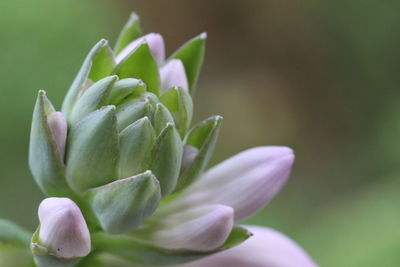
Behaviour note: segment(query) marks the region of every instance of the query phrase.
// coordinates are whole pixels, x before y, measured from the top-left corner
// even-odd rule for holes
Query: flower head
[[[67,94],[60,112],[56,111],[44,91],[40,91],[34,112],[32,124],[29,163],[34,178],[44,193],[51,197],[43,201],[39,208],[40,225],[32,240],[32,250],[38,267],[63,265],[74,266],[93,249],[93,254],[79,266],[96,266],[117,260],[140,265],[168,265],[188,262],[227,250],[247,240],[252,234],[248,229],[234,224],[264,207],[279,191],[288,179],[294,159],[293,150],[282,146],[262,146],[246,150],[209,169],[208,166],[218,139],[222,123],[222,116],[213,116],[192,126],[193,106],[192,96],[204,56],[206,35],[202,34],[190,40],[166,59],[164,41],[160,34],[151,33],[141,36],[137,15],[132,15],[119,36],[116,47],[112,50],[106,40],[99,41],[90,51]],[[296,253],[294,246],[283,244],[279,253]],[[260,248],[253,250],[262,253],[263,242],[256,242]],[[279,245],[282,238],[271,238]],[[261,258],[260,265],[268,262]]]

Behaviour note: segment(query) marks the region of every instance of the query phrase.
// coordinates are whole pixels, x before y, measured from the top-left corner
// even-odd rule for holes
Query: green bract
[[[138,16],[133,13],[120,34],[113,51],[106,40],[99,41],[90,51],[83,63],[63,102],[61,113],[56,111],[43,90],[39,92],[32,123],[30,145],[29,164],[35,180],[45,195],[51,197],[67,197],[77,204],[85,219],[91,236],[91,253],[85,257],[62,258],[62,252],[51,252],[41,238],[40,225],[32,239],[31,249],[37,266],[118,266],[121,262],[124,266],[177,264],[197,259],[239,244],[251,235],[247,230],[234,226],[233,211],[229,206],[216,205],[185,210],[172,214],[166,214],[163,207],[172,203],[183,190],[194,182],[207,167],[219,135],[222,117],[218,116],[212,117],[191,127],[193,112],[192,96],[204,57],[206,34],[201,34],[186,43],[166,60],[162,37],[156,34],[149,34],[136,41],[141,35]],[[26,248],[26,234],[14,226],[0,222],[0,227],[12,229],[8,235],[0,237],[1,244],[17,249]],[[214,239],[206,236],[211,230],[220,234]],[[172,70],[171,60],[183,68]],[[52,206],[44,208],[44,214],[52,214]],[[32,260],[28,260],[26,264],[17,266],[33,266]],[[189,232],[195,225],[199,225],[198,231]],[[176,240],[181,234],[183,239]],[[166,84],[173,85],[165,89]]]

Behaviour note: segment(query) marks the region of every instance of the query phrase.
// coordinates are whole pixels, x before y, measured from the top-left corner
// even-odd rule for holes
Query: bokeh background
[[[60,107],[62,98],[90,47],[102,37],[113,41],[132,10],[140,14],[145,32],[161,32],[167,41],[167,50],[172,53],[182,42],[206,30],[209,36],[206,59],[195,99],[196,122],[216,113],[224,116],[224,124],[214,163],[242,150],[257,145],[289,145],[296,150],[297,160],[291,179],[285,188],[262,212],[245,222],[271,226],[289,235],[302,245],[321,266],[374,266],[400,266],[400,68],[399,1],[319,0],[290,1],[274,0],[169,0],[136,1],[76,0],[0,0],[0,217],[11,219],[32,231],[37,225],[37,207],[43,197],[30,176],[27,161],[27,153],[31,114],[38,89],[45,89],[55,105]]]

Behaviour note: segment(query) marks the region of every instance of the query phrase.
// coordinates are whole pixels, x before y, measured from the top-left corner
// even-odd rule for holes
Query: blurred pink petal
[[[68,127],[67,122],[64,116],[61,112],[53,112],[48,118],[47,120],[49,127],[51,133],[54,141],[55,141],[57,148],[60,154],[62,161],[64,158],[65,150],[67,135]]]
[[[221,205],[213,205],[211,206],[205,206],[194,208],[170,215],[166,215],[155,225],[154,230],[149,233],[150,238],[149,238],[152,243],[158,246],[169,249],[182,249],[196,251],[210,251],[222,245],[230,234],[233,226],[233,208]]]
[[[48,248],[56,257],[69,259],[70,258],[84,257],[90,253],[91,247],[91,243],[90,234],[83,216],[78,206],[71,200],[67,198],[47,198],[41,202],[38,213],[40,222],[39,241],[40,239],[41,244]]]
[[[160,65],[165,59],[165,46],[163,37],[160,34],[156,33],[149,33],[135,40],[129,44],[117,55],[116,60],[117,63],[121,62],[122,60],[128,56],[143,42],[147,42],[148,45],[156,62]]]
[[[181,87],[184,89],[188,90],[189,86],[188,87],[188,82],[185,70],[183,64],[180,60],[176,59],[171,59],[173,60],[168,61],[165,65],[160,68],[161,90],[164,91],[172,87]]]
[[[251,148],[234,156],[215,166],[202,175],[195,183],[185,190],[180,198],[172,204],[177,209],[183,206],[218,204],[226,205],[233,207],[235,214],[235,220],[239,220],[247,217],[253,214],[266,205],[279,191],[288,179],[294,159],[293,151],[289,147],[271,146]]]
[[[177,266],[175,267],[317,267],[317,265],[299,245],[289,238],[281,233],[272,229],[255,226],[246,226],[254,235],[246,241],[238,246],[228,250],[194,262]]]

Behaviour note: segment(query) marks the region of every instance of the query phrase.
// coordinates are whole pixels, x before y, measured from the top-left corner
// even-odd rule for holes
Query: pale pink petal
[[[233,207],[235,214],[235,220],[243,219],[253,214],[266,205],[279,191],[288,179],[294,159],[293,151],[289,147],[269,146],[263,146],[250,149],[242,152],[213,167],[205,173],[192,185],[185,190],[180,197],[173,202],[169,208],[174,209],[179,209],[183,206],[218,204],[226,205]]]
[[[47,122],[54,141],[56,145],[62,160],[64,159],[66,142],[67,136],[68,127],[67,122],[64,116],[61,112],[54,112],[47,118]]]
[[[150,232],[146,233],[146,239],[155,245],[163,248],[177,250],[182,249],[196,251],[208,251],[213,250],[220,246],[225,242],[231,231],[233,226],[233,208],[221,205],[213,205],[211,206],[204,206],[182,211],[174,214],[167,214],[154,226]]]
[[[229,249],[228,250],[194,262],[177,266],[175,267],[317,267],[317,265],[299,245],[289,238],[281,233],[272,229],[255,226],[245,226],[255,235],[236,247]]]
[[[69,259],[70,258],[84,257],[90,253],[91,247],[91,243],[90,234],[84,218],[78,206],[71,200],[67,198],[47,198],[41,202],[38,212],[40,223],[39,239],[42,245],[48,248],[56,257]]]
[[[186,74],[185,69],[182,62],[177,59],[173,59],[160,68],[161,90],[164,91],[172,87],[180,87],[186,90],[189,88]]]
[[[144,42],[147,42],[148,45],[156,62],[160,65],[165,59],[165,46],[163,36],[157,33],[149,33],[133,41],[124,48],[116,57],[116,62],[119,63],[133,52],[138,46]]]

